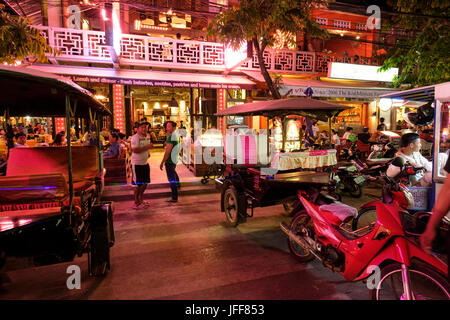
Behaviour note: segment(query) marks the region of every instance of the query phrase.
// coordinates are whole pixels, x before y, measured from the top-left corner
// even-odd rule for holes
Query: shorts
[[[149,164],[141,165],[133,165],[132,163],[132,185],[136,185],[134,186],[145,184],[149,184],[151,180],[150,179],[150,168]]]

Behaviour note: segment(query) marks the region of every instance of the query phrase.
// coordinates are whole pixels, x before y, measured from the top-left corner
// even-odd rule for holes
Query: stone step
[[[110,201],[122,201],[133,200],[134,195],[134,191],[132,185],[121,185],[117,186],[110,186],[106,187],[101,200]],[[210,183],[204,185],[200,184],[181,184],[181,188],[179,191],[179,196],[196,195],[214,193],[218,192],[212,182],[208,182]],[[144,194],[144,199],[170,198],[171,194],[170,187],[168,183],[161,183],[159,184],[150,184],[147,188]]]

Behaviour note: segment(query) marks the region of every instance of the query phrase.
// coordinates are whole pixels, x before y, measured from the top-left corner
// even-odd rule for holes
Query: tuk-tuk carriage
[[[415,207],[418,210],[431,211],[444,182],[447,173],[443,169],[447,160],[450,140],[449,131],[450,127],[449,119],[450,87],[450,82],[440,84],[418,88],[395,92],[380,96],[380,98],[401,100],[406,101],[416,101],[419,105],[416,112],[409,113],[404,116],[409,123],[420,128],[433,124],[434,130],[432,152],[432,162],[433,166],[432,173],[432,182],[430,186],[422,187],[409,187],[414,197]]]
[[[58,76],[21,67],[0,66],[0,86],[6,91],[0,97],[0,114],[5,118],[7,129],[11,129],[9,122],[10,117],[28,116],[33,117],[65,117],[65,132],[67,136],[67,147],[46,147],[10,148],[7,163],[6,176],[0,176],[0,271],[8,272],[8,259],[30,261],[36,266],[73,261],[75,257],[87,253],[89,274],[95,276],[105,275],[110,268],[110,248],[114,243],[113,212],[112,203],[100,201],[103,190],[105,171],[103,167],[101,140],[97,135],[98,146],[72,146],[70,136],[71,119],[76,118],[89,119],[91,123],[97,123],[97,132],[99,136],[101,117],[111,114],[91,93],[71,81]]]
[[[226,165],[224,178],[216,179],[216,185],[221,191],[221,211],[225,213],[228,224],[234,226],[246,221],[246,217],[253,217],[253,208],[271,206],[282,202],[288,214],[294,211],[295,201],[298,190],[307,190],[311,188],[321,189],[327,187],[330,195],[338,197],[335,191],[336,182],[331,178],[331,170],[326,170],[337,164],[336,149],[284,152],[286,140],[286,130],[283,130],[282,152],[275,152],[271,146],[268,136],[261,135],[250,137],[260,141],[255,142],[253,146],[267,145],[263,153],[267,153],[265,159],[271,162],[261,161],[261,151],[254,147],[256,154],[253,161],[246,161],[237,164],[232,150],[234,145],[230,147],[225,144],[225,161]],[[274,117],[280,117],[284,123],[288,116],[296,115],[328,122],[331,130],[332,119],[342,111],[350,107],[318,100],[306,98],[291,98],[293,99],[272,100],[238,105],[219,112],[217,116],[267,116],[267,128],[269,128],[269,120]],[[243,152],[243,157],[247,160],[253,156],[247,156],[248,150]],[[241,136],[241,141],[247,138]]]

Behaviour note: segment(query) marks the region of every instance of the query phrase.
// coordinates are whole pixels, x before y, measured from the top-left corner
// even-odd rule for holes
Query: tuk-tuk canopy
[[[352,108],[352,107],[340,105],[335,103],[303,97],[298,98],[282,99],[247,103],[234,106],[216,113],[217,116],[229,116],[233,115],[246,116],[264,116],[268,117],[294,115],[304,116],[323,121],[327,121],[331,118],[337,115],[343,110]]]
[[[442,96],[442,92],[447,92],[447,96],[450,86],[450,82],[445,82],[443,83],[427,86],[394,92],[387,94],[381,95],[380,98],[401,99],[407,100],[424,101],[428,102],[435,100],[435,92],[439,92],[438,96]]]
[[[70,96],[70,103],[75,117],[85,117],[89,116],[89,109],[93,113],[105,115],[111,114],[111,112],[87,90],[81,87],[72,81],[56,75],[35,70],[31,70],[24,67],[0,66],[0,86],[2,89],[2,95],[0,95],[0,115],[4,115],[7,109],[10,116],[18,116],[65,117],[66,95]]]

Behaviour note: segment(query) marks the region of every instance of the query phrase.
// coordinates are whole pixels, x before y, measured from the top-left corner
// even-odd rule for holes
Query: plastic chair
[[[370,144],[366,144],[358,140],[356,143],[357,150],[361,153],[362,158],[366,159],[368,155],[370,150]]]

